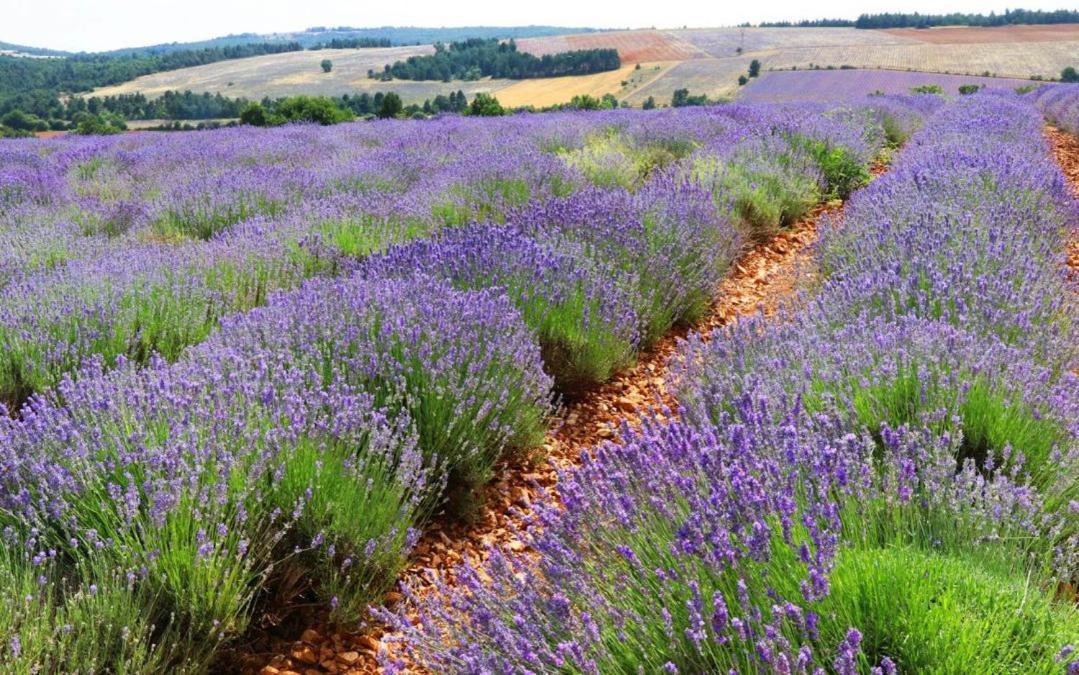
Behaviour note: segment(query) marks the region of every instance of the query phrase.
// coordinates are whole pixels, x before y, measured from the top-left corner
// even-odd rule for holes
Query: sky
[[[0,0],[0,41],[31,46],[74,51],[96,51],[162,43],[191,41],[244,32],[266,33],[301,30],[313,26],[455,26],[470,25],[513,26],[534,24],[604,28],[655,28],[731,26],[738,23],[815,18],[854,18],[861,13],[900,12],[942,13],[1003,11],[1009,4],[975,0],[847,0],[730,2],[724,3],[705,0],[666,0],[659,2],[592,0],[543,0],[539,2],[514,0],[404,0],[380,3],[370,0],[168,0]],[[1027,9],[1057,9],[1071,5],[1070,0],[1059,0],[1055,3],[1019,2]]]

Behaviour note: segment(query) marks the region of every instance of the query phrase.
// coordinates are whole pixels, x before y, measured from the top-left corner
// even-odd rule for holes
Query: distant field
[[[118,85],[95,90],[95,95],[131,94],[137,91],[152,97],[171,90],[219,93],[229,96],[256,99],[303,94],[324,95],[385,91],[391,87],[368,77],[368,69],[381,70],[384,64],[414,55],[434,52],[429,45],[391,48],[302,51],[232,60],[149,75]],[[470,96],[478,92],[490,92],[506,86],[509,81],[489,81],[475,82],[394,82],[392,86],[407,102],[419,101],[460,89]],[[328,57],[333,63],[333,71],[324,74],[319,63]]]
[[[1065,66],[1079,65],[1079,25],[877,30],[845,28],[731,28],[613,31],[518,39],[519,49],[539,55],[577,49],[604,47],[617,48],[626,68],[613,72],[585,76],[518,81],[486,80],[471,82],[380,82],[367,78],[367,71],[415,54],[431,53],[431,46],[294,52],[229,61],[152,75],[94,92],[100,95],[140,92],[153,97],[169,89],[203,91],[255,99],[300,94],[335,95],[394,90],[409,104],[459,89],[471,96],[479,92],[494,93],[505,105],[548,105],[566,102],[579,93],[597,96],[610,93],[637,106],[651,95],[660,105],[668,101],[675,90],[685,88],[714,97],[738,94],[737,80],[754,58],[761,62],[763,71],[849,65],[861,69],[881,69],[981,76],[986,73],[1003,78],[1056,77]],[[324,75],[318,63],[326,57],[333,61],[333,72]],[[641,63],[641,70],[627,68]]]
[[[970,27],[956,26],[925,29],[889,29],[882,32],[898,37],[936,44],[962,44],[1070,41],[1079,40],[1079,26],[1072,24],[1053,24],[1051,25],[1023,25],[996,27]]]
[[[952,75],[899,71],[873,70],[836,70],[832,71],[780,71],[763,73],[761,77],[752,81],[741,90],[739,101],[750,103],[770,103],[807,100],[825,102],[836,102],[863,98],[869,94],[879,91],[888,94],[909,94],[912,88],[924,85],[939,85],[949,94],[956,95],[960,86],[966,84],[980,85],[989,88],[1012,88],[1029,84],[1029,80]]]
[[[679,61],[708,56],[692,44],[669,32],[650,30],[637,30],[633,31],[617,31],[517,40],[520,50],[540,55],[567,51],[598,48],[616,48],[623,62],[631,64],[661,61]]]

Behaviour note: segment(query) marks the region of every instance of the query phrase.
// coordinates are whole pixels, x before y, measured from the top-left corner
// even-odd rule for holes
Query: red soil
[[[1050,143],[1055,157],[1072,188],[1075,197],[1079,200],[1079,137],[1050,126],[1046,128],[1046,136]],[[1079,285],[1079,233],[1072,232],[1067,247],[1067,263],[1072,281]]]
[[[1079,24],[1054,24],[1052,25],[1024,25],[993,27],[944,27],[925,29],[904,28],[894,29],[884,29],[883,32],[928,43],[941,44],[1015,43],[1065,41],[1079,41]]]

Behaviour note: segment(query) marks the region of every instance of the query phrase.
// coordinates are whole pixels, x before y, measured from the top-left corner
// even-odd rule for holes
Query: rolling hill
[[[737,80],[754,58],[762,63],[762,71],[842,67],[901,70],[1025,79],[1057,77],[1063,67],[1079,64],[1079,25],[867,30],[848,28],[723,28],[701,29],[604,31],[520,38],[518,48],[539,55],[570,50],[610,47],[618,49],[625,67],[619,71],[597,75],[516,81],[489,79],[471,82],[379,82],[367,78],[367,70],[411,55],[431,52],[429,46],[296,52],[241,59],[154,74],[94,91],[95,96],[141,92],[152,97],[170,89],[200,91],[252,98],[287,96],[300,93],[335,95],[394,90],[407,102],[419,102],[436,94],[461,89],[470,95],[481,91],[496,94],[506,105],[546,105],[568,101],[575,94],[612,94],[637,106],[650,96],[663,103],[679,88],[716,97],[737,95]],[[334,65],[332,73],[322,73],[318,63],[328,57]]]

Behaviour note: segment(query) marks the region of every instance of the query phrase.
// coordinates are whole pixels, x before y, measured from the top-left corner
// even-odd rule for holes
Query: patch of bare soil
[[[400,579],[421,594],[431,587],[431,576],[452,581],[454,567],[465,561],[478,565],[487,559],[492,547],[502,547],[522,552],[527,548],[516,534],[526,529],[532,506],[542,492],[554,492],[558,470],[579,466],[581,453],[605,440],[617,439],[617,429],[624,423],[637,428],[645,415],[663,417],[663,410],[677,410],[677,405],[667,387],[667,363],[682,338],[692,331],[707,335],[714,329],[759,312],[770,315],[795,300],[800,290],[813,281],[816,272],[811,249],[822,217],[840,218],[842,203],[837,201],[819,207],[803,220],[744,253],[718,287],[713,304],[703,318],[691,326],[679,326],[641,357],[637,365],[564,409],[545,439],[543,460],[529,464],[505,465],[498,473],[502,478],[487,487],[483,512],[475,522],[467,524],[434,521],[415,548],[410,565]],[[377,626],[361,633],[343,633],[326,626],[316,626],[305,631],[297,641],[280,645],[274,655],[251,656],[245,672],[254,675],[312,675],[324,673],[362,674],[379,672],[375,656],[392,645],[383,641],[386,628]],[[384,598],[388,607],[403,599],[393,591]],[[875,167],[874,174],[882,173],[883,167]]]
[[[1079,137],[1052,126],[1046,126],[1045,134],[1050,144],[1056,159],[1069,183],[1076,198],[1079,199]],[[1079,234],[1072,232],[1067,245],[1067,262],[1071,279],[1074,283],[1079,284]]]
[[[884,29],[883,32],[932,44],[973,44],[996,43],[1016,43],[1070,41],[1079,40],[1079,24],[1053,24],[1049,25],[1023,25],[992,27],[972,27],[954,26],[925,29],[908,28]]]

